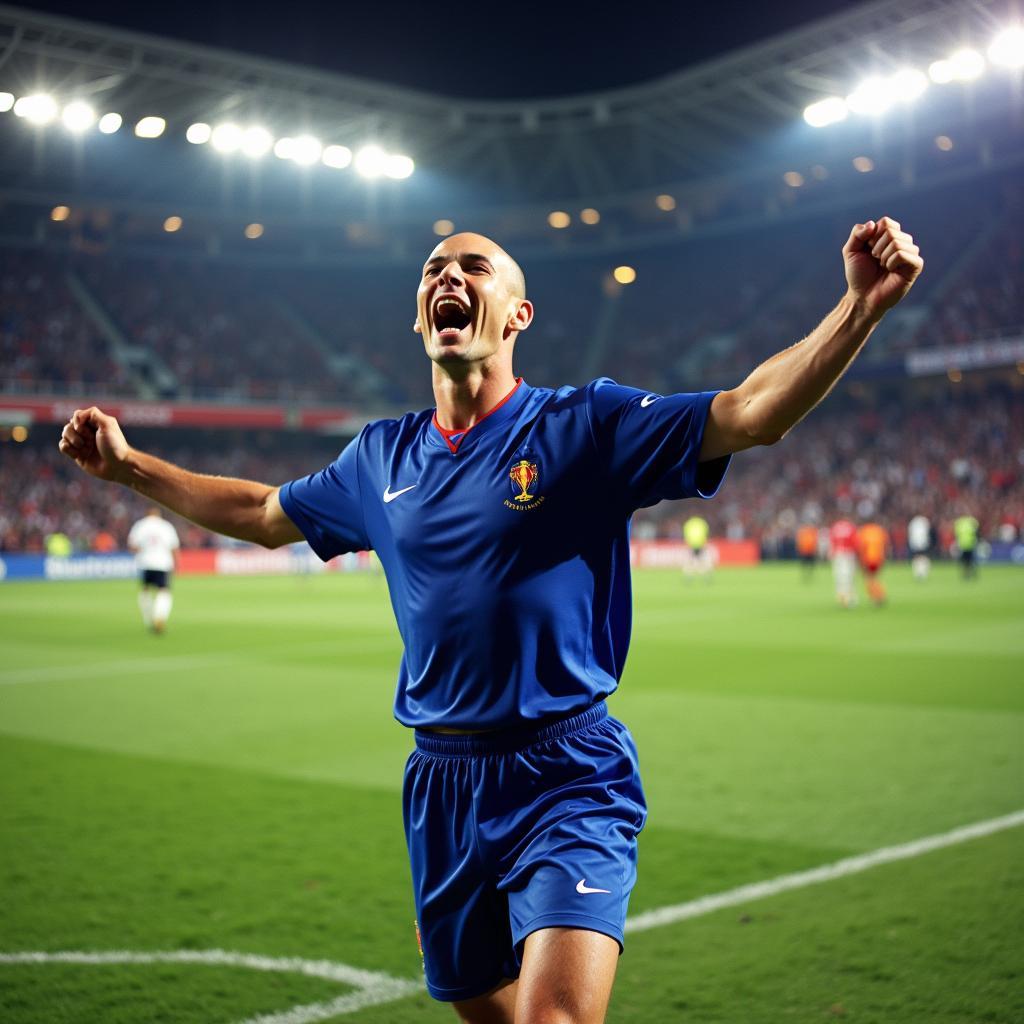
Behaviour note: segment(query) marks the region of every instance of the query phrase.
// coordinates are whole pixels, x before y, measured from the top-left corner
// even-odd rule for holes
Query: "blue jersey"
[[[582,711],[615,690],[624,667],[631,630],[629,519],[635,510],[665,499],[714,496],[727,469],[728,458],[697,464],[712,392],[658,396],[600,379],[582,388],[534,389],[522,381],[507,400],[456,440],[445,438],[430,411],[369,423],[329,467],[280,488],[281,506],[323,560],[347,551],[373,548],[382,561],[403,646],[394,715],[405,726],[481,730],[516,727]]]

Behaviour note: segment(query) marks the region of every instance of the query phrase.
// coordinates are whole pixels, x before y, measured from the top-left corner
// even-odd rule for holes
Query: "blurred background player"
[[[710,580],[710,575],[714,562],[712,551],[708,543],[710,531],[709,522],[700,516],[695,515],[688,518],[683,525],[683,534],[686,547],[684,555],[683,571],[685,577],[703,576]]]
[[[928,518],[922,514],[917,514],[909,521],[907,531],[907,543],[911,558],[912,575],[915,579],[924,580],[929,576],[931,563],[930,555],[934,542],[934,534],[932,526]]]
[[[880,524],[869,522],[861,526],[856,535],[857,550],[861,566],[865,576],[865,582],[869,597],[873,604],[878,607],[886,603],[886,591],[880,579],[880,573],[885,561],[889,540],[887,532]]]
[[[805,524],[798,529],[796,536],[796,545],[798,557],[801,563],[804,580],[810,580],[817,560],[818,538],[818,531],[816,527],[810,524]]]
[[[857,530],[855,524],[849,520],[844,518],[835,522],[831,528],[829,536],[831,557],[837,600],[842,607],[852,607],[855,603],[854,586],[857,552]]]
[[[968,513],[958,517],[954,522],[953,526],[956,545],[958,550],[962,573],[964,579],[971,579],[976,576],[977,568],[977,550],[979,538],[979,524],[977,519]]]
[[[149,509],[146,515],[132,526],[127,541],[129,549],[135,553],[137,567],[140,573],[141,589],[139,595],[139,607],[146,627],[158,634],[164,633],[172,605],[170,582],[172,571],[176,568],[180,543],[177,532],[171,523],[164,519],[159,508],[155,506]]]

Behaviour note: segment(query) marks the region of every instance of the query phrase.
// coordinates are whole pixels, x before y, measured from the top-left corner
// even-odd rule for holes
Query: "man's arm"
[[[209,530],[272,548],[304,539],[282,508],[278,496],[278,488],[255,482],[193,473],[129,446],[116,420],[95,407],[76,411],[63,429],[58,449],[92,476],[124,485]]]
[[[854,359],[881,317],[907,293],[924,266],[917,247],[896,221],[884,216],[881,221],[855,225],[843,249],[848,291],[835,308],[808,337],[759,365],[737,388],[719,393],[711,404],[699,459],[707,461],[757,445],[774,444],[824,398]]]

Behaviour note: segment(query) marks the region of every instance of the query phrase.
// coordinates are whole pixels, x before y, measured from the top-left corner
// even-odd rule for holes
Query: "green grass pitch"
[[[420,974],[400,819],[399,786],[410,737],[389,715],[399,646],[382,580],[364,575],[285,578],[180,578],[170,630],[161,638],[141,630],[132,582],[0,585],[0,952],[213,950],[331,961],[412,981]],[[794,566],[720,571],[708,586],[665,571],[636,574],[634,641],[624,682],[610,704],[637,736],[650,807],[632,913],[677,903],[1017,811],[1024,804],[1024,572],[994,566],[966,584],[947,566],[919,584],[899,565],[887,571],[892,601],[886,609],[834,607],[827,569],[805,584]],[[629,936],[608,1020],[620,1024],[813,1022],[971,1024],[1024,1021],[1024,827],[858,874]],[[0,1020],[7,1024],[286,1021],[286,1011],[361,991],[322,977],[204,964],[0,963]],[[363,1024],[455,1020],[450,1010],[417,993],[329,1018]]]

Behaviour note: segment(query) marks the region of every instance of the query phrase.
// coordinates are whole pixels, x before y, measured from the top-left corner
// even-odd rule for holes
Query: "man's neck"
[[[468,429],[482,419],[516,387],[516,379],[512,371],[511,365],[505,364],[499,367],[477,366],[465,374],[456,376],[434,363],[433,372],[433,388],[436,405],[436,416],[438,424],[447,429]]]

